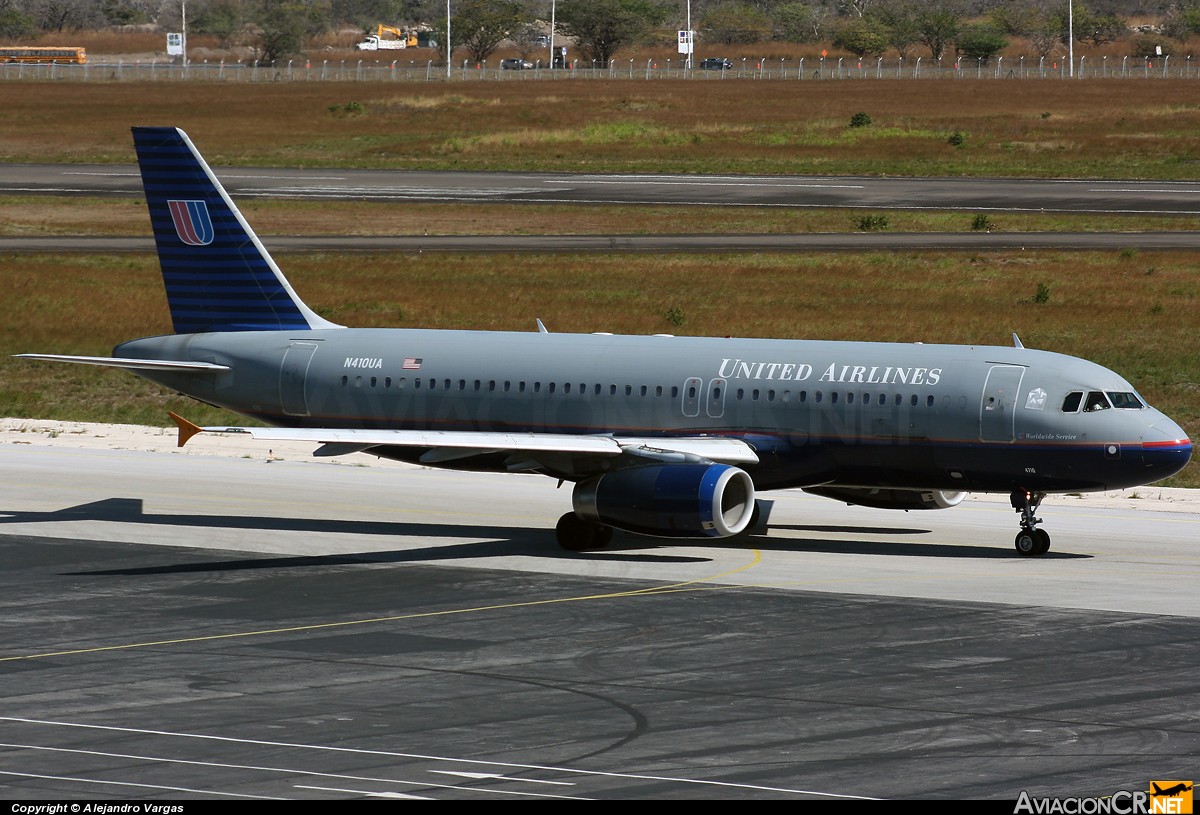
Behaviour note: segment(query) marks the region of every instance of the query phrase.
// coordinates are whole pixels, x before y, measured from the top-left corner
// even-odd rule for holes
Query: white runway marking
[[[0,717],[0,722],[9,722],[120,733],[206,741],[331,753],[409,759],[560,773],[595,779],[614,778],[625,780],[651,781],[690,785],[740,789],[814,796],[843,800],[879,800],[865,796],[670,776],[629,773],[599,772],[567,767],[459,758],[392,751],[275,741],[193,733],[13,717]],[[391,779],[360,779],[391,783],[408,783],[425,786],[440,786],[430,782],[408,782]],[[522,796],[555,797],[540,793],[512,791],[504,794]],[[439,785],[457,790],[471,789],[449,785]],[[480,791],[498,795],[498,790],[487,789]],[[320,773],[305,773],[309,775],[328,775]]]

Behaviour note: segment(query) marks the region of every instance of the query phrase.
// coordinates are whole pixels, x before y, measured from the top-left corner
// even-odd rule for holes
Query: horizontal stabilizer
[[[127,369],[185,372],[221,372],[230,370],[228,366],[204,362],[141,359],[131,358],[44,354],[19,354],[14,356],[21,358],[122,368]]]

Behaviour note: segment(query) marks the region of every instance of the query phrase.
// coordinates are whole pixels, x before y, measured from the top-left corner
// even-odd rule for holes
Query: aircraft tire
[[[1034,533],[1037,540],[1037,546],[1034,555],[1039,556],[1044,554],[1049,551],[1051,543],[1050,535],[1044,530],[1040,529],[1035,529]]]
[[[611,541],[613,531],[611,527],[587,521],[580,518],[573,512],[563,514],[556,526],[556,539],[560,546],[567,551],[586,551],[592,549],[602,548]]]
[[[1014,541],[1014,545],[1017,553],[1023,557],[1032,557],[1041,553],[1038,551],[1040,544],[1038,530],[1028,529],[1022,529],[1017,535]],[[1047,537],[1047,547],[1048,545],[1048,535]]]

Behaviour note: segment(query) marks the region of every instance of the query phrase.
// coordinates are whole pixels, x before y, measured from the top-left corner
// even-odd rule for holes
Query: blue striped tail
[[[175,334],[257,330],[302,330],[340,327],[321,318],[301,301],[186,134],[174,127],[133,127],[133,137]]]

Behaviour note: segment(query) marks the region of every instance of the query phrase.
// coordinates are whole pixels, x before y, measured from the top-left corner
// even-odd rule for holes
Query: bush
[[[872,124],[872,119],[866,112],[856,112],[851,118],[848,125],[851,128],[865,127]]]
[[[956,131],[947,138],[948,143],[956,147],[960,147],[965,145],[967,140],[967,135],[960,131]]]
[[[971,228],[975,231],[991,231],[993,224],[987,216],[981,213],[976,215],[973,220]]]
[[[857,223],[857,229],[861,231],[879,231],[886,230],[889,225],[887,217],[883,215],[868,215],[860,217]]]

